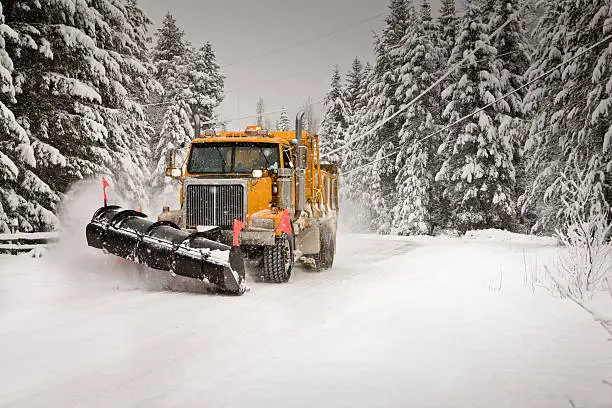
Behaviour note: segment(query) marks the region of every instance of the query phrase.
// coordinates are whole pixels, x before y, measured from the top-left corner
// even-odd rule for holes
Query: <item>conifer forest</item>
[[[519,232],[550,233],[569,227],[568,219],[576,215],[604,220],[602,229],[610,225],[612,161],[612,8],[607,0],[566,0],[533,2],[526,0],[443,0],[439,10],[433,10],[428,0],[390,0],[384,24],[372,39],[373,60],[338,61],[329,78],[320,121],[312,113],[307,129],[320,135],[325,160],[337,162],[341,169],[341,195],[353,230],[408,235],[495,228]],[[193,114],[198,113],[207,127],[231,127],[214,111],[224,99],[224,78],[212,43],[192,44],[169,12],[156,30],[136,0],[1,0],[0,17],[0,232],[50,231],[59,227],[58,207],[73,182],[107,174],[136,207],[165,189],[164,172],[170,152],[184,148],[193,136]],[[293,121],[284,107],[274,124],[257,116],[262,125],[280,130],[293,130]],[[265,111],[263,98],[256,110]]]

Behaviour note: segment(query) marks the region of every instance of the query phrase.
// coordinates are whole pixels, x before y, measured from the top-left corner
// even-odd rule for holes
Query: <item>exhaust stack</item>
[[[195,114],[193,115],[194,121],[194,138],[199,138],[201,135],[201,123],[199,114]]]
[[[304,212],[306,201],[306,170],[308,166],[307,162],[308,160],[308,150],[306,146],[304,146],[302,138],[302,121],[306,112],[302,111],[296,115],[296,138],[298,142],[296,149],[296,189],[295,218],[299,218],[303,210]]]
[[[296,138],[298,142],[298,145],[302,145],[302,122],[305,115],[305,111],[300,111],[296,116],[296,123],[295,127],[296,131]]]

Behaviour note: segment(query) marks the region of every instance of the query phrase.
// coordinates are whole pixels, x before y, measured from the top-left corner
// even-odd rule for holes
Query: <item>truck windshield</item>
[[[280,162],[279,145],[272,143],[246,143],[211,142],[207,143],[197,143],[192,146],[191,153],[189,157],[187,169],[190,174],[198,174],[249,173],[256,169],[266,169],[271,170],[280,168]]]

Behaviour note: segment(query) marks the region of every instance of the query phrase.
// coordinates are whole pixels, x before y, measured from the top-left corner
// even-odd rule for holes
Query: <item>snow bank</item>
[[[559,246],[560,244],[556,238],[550,237],[520,234],[496,229],[488,229],[486,230],[479,230],[469,231],[462,237],[458,237],[450,233],[435,236],[423,235],[411,236],[385,235],[379,236],[372,234],[350,234],[354,236],[366,239],[375,235],[377,240],[388,241],[421,243],[438,244],[447,243],[456,244],[461,241],[466,242],[494,242],[521,245],[552,246]]]
[[[535,245],[558,246],[560,245],[558,239],[551,237],[540,236],[519,234],[497,229],[488,229],[484,230],[467,231],[463,238],[466,241],[475,241],[479,242],[486,241],[502,242],[515,244],[528,245]]]

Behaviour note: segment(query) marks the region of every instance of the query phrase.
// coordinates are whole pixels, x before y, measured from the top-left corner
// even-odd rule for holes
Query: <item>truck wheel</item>
[[[336,241],[335,237],[335,233],[329,228],[322,228],[320,235],[320,252],[314,255],[315,265],[317,270],[325,270],[330,269],[333,265],[335,254]]]
[[[291,237],[283,233],[282,236],[276,238],[276,245],[273,247],[264,247],[263,254],[263,276],[264,280],[277,283],[282,283],[286,282],[290,279],[294,261],[293,245]]]

